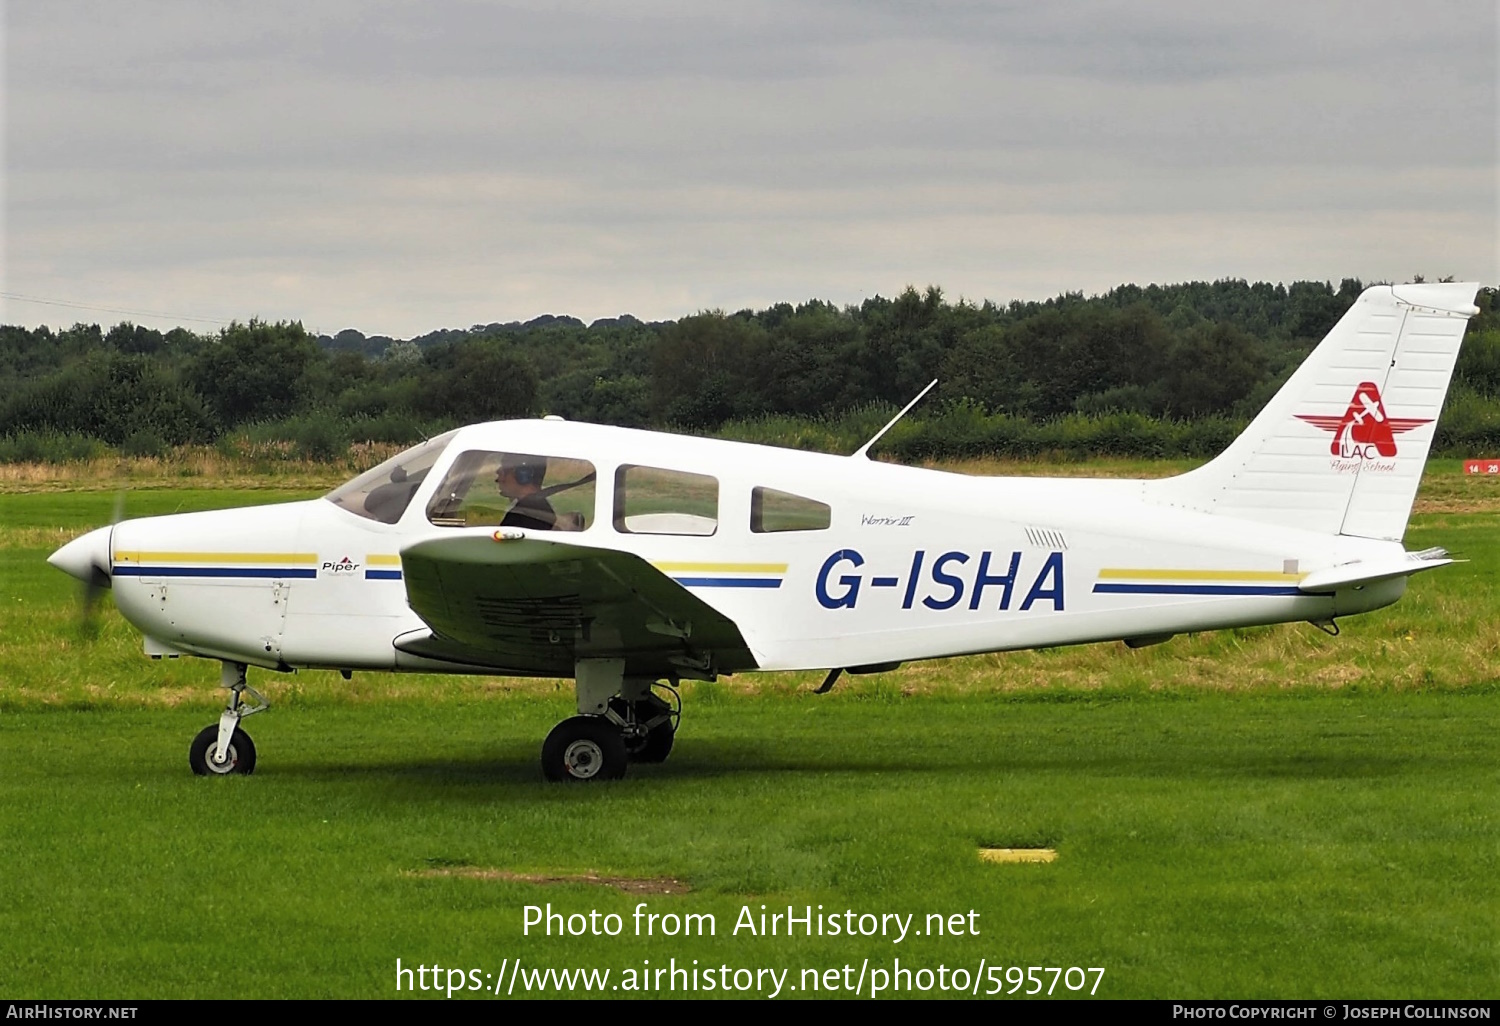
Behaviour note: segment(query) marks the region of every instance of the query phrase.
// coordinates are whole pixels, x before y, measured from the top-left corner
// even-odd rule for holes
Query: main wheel
[[[541,762],[544,775],[550,781],[586,781],[619,779],[625,775],[628,759],[621,731],[612,723],[600,716],[576,716],[560,723],[550,732],[542,748]]]
[[[631,762],[646,763],[660,763],[665,761],[672,749],[675,736],[675,726],[671,714],[671,706],[653,693],[634,703],[627,703],[623,698],[616,696],[610,700],[610,710],[622,718],[638,722],[648,722],[659,717],[665,718],[643,734],[625,735],[625,743],[628,757]]]
[[[670,721],[665,721],[650,730],[641,744],[630,755],[632,761],[643,763],[662,763],[667,759],[673,747],[675,736],[675,729]]]
[[[189,757],[190,766],[194,774],[202,776],[211,775],[252,774],[256,764],[256,749],[249,735],[238,727],[233,731],[229,745],[228,758],[221,764],[214,762],[213,757],[217,751],[219,727],[215,723],[199,732],[190,746]]]

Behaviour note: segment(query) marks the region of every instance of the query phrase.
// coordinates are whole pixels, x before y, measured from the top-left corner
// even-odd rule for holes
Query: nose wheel
[[[252,740],[239,726],[241,718],[266,710],[268,704],[262,695],[246,683],[246,664],[225,661],[222,665],[221,683],[231,693],[218,722],[205,728],[194,738],[189,751],[189,763],[193,773],[200,776],[222,776],[253,773],[256,762],[256,750]],[[247,703],[244,696],[248,692],[255,704]]]
[[[219,755],[219,724],[213,724],[201,730],[190,745],[189,762],[193,773],[200,776],[216,776],[253,773],[256,762],[256,749],[249,735],[239,728],[233,729],[224,758]]]

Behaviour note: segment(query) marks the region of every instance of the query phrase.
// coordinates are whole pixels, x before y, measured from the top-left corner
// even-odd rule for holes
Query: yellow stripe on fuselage
[[[154,551],[116,551],[113,558],[118,562],[149,563],[202,563],[225,564],[300,564],[315,565],[320,561],[317,553],[257,553],[235,552],[176,552]]]
[[[366,565],[371,566],[401,566],[401,559],[400,555],[367,554],[366,559]]]
[[[1240,570],[1202,570],[1135,568],[1104,568],[1099,571],[1098,579],[1111,580],[1129,579],[1138,580],[1188,581],[1275,581],[1296,582],[1307,576],[1303,573],[1289,573],[1270,571]]]

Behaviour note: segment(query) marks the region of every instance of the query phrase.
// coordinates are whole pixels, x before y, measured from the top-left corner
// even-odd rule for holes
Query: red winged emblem
[[[1377,384],[1363,381],[1357,386],[1346,411],[1341,417],[1297,414],[1298,418],[1334,435],[1330,448],[1330,454],[1347,458],[1368,455],[1368,447],[1372,445],[1381,457],[1393,457],[1398,453],[1394,436],[1431,422],[1431,418],[1392,418],[1387,415]]]

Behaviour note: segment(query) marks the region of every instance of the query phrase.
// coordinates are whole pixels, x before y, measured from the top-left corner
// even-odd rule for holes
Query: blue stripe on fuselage
[[[1296,596],[1304,594],[1298,587],[1280,586],[1185,584],[1165,584],[1095,583],[1093,593],[1183,595]]]
[[[780,588],[781,579],[751,578],[677,577],[672,577],[673,581],[688,587],[751,588]]]

